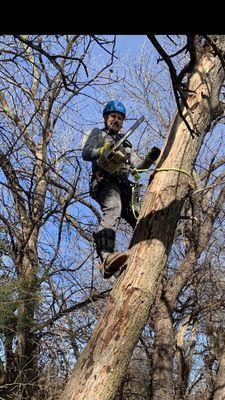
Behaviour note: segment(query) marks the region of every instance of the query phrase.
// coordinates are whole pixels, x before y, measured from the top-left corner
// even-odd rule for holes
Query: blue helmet
[[[126,115],[126,110],[124,104],[122,102],[115,100],[108,102],[103,111],[103,116],[104,116],[111,112],[118,112],[122,114],[125,119]]]

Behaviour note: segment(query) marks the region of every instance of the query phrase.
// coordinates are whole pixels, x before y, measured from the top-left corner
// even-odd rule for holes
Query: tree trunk
[[[37,342],[35,334],[32,331],[34,320],[34,315],[37,305],[38,288],[36,275],[38,266],[38,262],[36,246],[37,240],[37,228],[32,228],[30,225],[30,231],[33,230],[27,243],[25,251],[20,253],[17,261],[18,265],[20,283],[19,292],[20,290],[18,323],[18,343],[16,353],[17,353],[18,369],[18,375],[16,380],[21,384],[21,399],[26,400],[30,399],[37,386],[38,367],[37,358]],[[25,237],[29,237],[28,232]]]
[[[130,255],[127,269],[117,281],[110,295],[107,306],[86,348],[80,356],[73,374],[64,391],[61,400],[94,400],[101,399],[108,400],[113,399],[121,383],[134,348],[148,319],[150,310],[158,287],[160,274],[165,267],[182,206],[190,188],[193,184],[192,179],[185,173],[169,169],[174,168],[191,172],[205,133],[209,130],[211,123],[222,111],[219,106],[218,98],[224,75],[219,59],[209,51],[205,51],[201,56],[189,81],[188,87],[192,94],[187,100],[191,113],[185,117],[191,126],[190,114],[195,127],[201,135],[193,137],[188,130],[186,125],[180,117],[176,114],[159,162],[157,166],[161,171],[152,175],[150,185],[144,199],[142,210],[130,245]],[[219,41],[225,46],[224,36],[219,36]]]
[[[174,397],[173,368],[174,347],[174,343],[173,326],[171,314],[163,298],[159,298],[161,299],[156,303],[156,312],[151,314],[154,326],[154,330],[155,334],[154,339],[152,373],[152,400],[172,400]]]
[[[225,398],[225,346],[224,346],[222,351],[218,366],[215,383],[215,390],[213,400],[224,400]]]
[[[193,339],[191,347],[192,350],[187,359],[185,359],[185,356],[183,348],[184,346],[184,337],[190,321],[190,316],[189,314],[184,322],[177,335],[176,344],[177,367],[177,379],[175,391],[175,399],[178,400],[185,398],[185,393],[187,388],[188,382],[189,372],[190,368],[189,368],[192,358],[192,354],[194,347],[193,343],[195,342],[193,335],[194,336],[195,329],[193,329],[193,331],[192,335]]]

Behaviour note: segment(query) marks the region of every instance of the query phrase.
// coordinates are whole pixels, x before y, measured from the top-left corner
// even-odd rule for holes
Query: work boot
[[[102,263],[99,264],[98,267],[100,271],[105,279],[108,279],[116,273],[126,262],[128,258],[128,254],[127,253],[115,252],[117,253],[112,253],[107,255],[107,256]]]

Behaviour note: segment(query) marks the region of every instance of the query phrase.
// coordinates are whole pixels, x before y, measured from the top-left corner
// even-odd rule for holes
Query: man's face
[[[119,132],[119,131],[122,127],[124,118],[121,113],[115,112],[111,112],[105,116],[105,122],[108,130],[112,131],[115,133]]]

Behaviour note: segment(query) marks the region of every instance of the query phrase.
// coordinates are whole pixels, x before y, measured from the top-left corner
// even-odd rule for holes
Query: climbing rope
[[[175,171],[180,172],[185,174],[191,178],[193,179],[193,177],[190,172],[187,171],[176,167],[173,167],[169,168],[157,168],[156,167],[155,172],[167,171],[165,172],[170,171]]]

